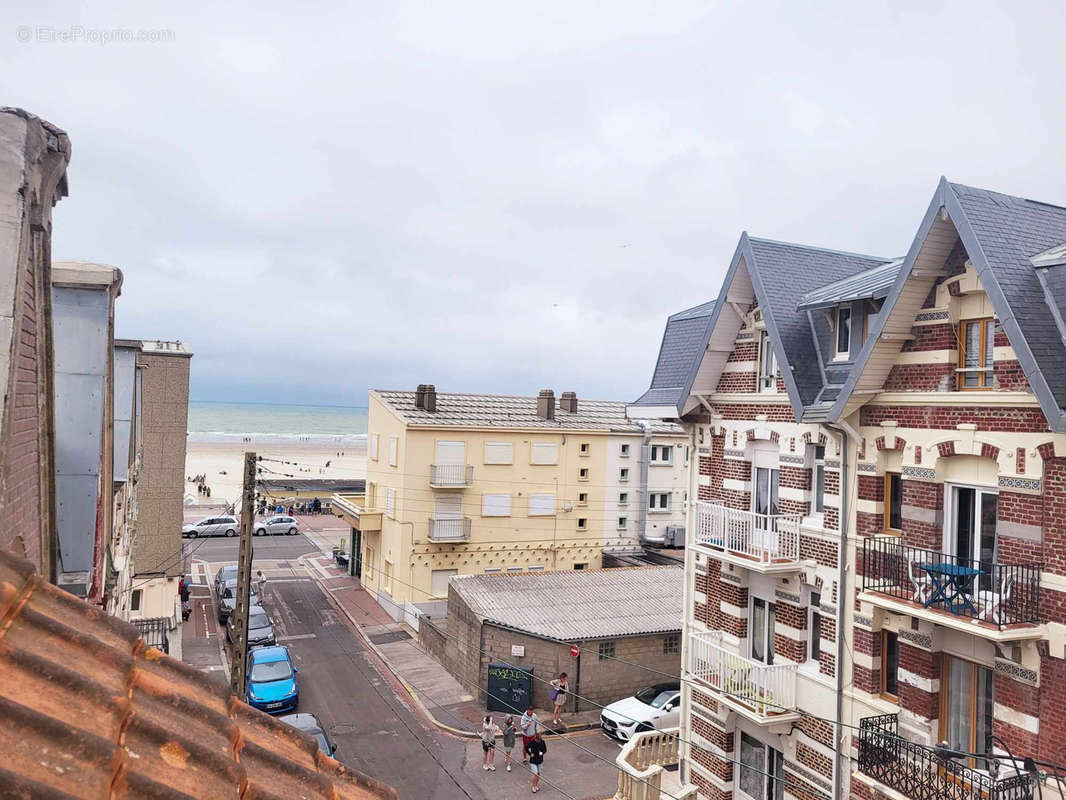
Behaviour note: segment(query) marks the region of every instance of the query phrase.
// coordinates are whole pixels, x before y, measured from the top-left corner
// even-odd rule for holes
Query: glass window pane
[[[767,617],[767,640],[766,651],[767,653],[766,664],[773,664],[775,652],[774,647],[774,643],[776,616],[776,605],[773,603],[769,603]]]
[[[984,322],[985,334],[985,357],[983,366],[987,369],[992,369],[994,361],[994,349],[995,321],[989,320]]]
[[[837,353],[848,353],[850,349],[851,329],[851,312],[850,308],[840,308],[837,312]]]
[[[965,354],[962,367],[971,370],[979,366],[981,335],[981,326],[979,322],[968,322],[963,324],[963,344]],[[971,371],[963,373],[963,386],[969,388],[980,386],[980,373]]]
[[[885,632],[883,639],[883,653],[882,662],[884,673],[884,690],[886,694],[898,696],[898,665],[899,661],[898,638],[896,632]]]
[[[975,667],[977,682],[977,696],[975,704],[975,735],[973,745],[973,752],[989,752],[992,748],[993,704],[993,672],[987,668],[979,666]],[[977,766],[983,766],[979,762]]]
[[[902,527],[902,519],[901,515],[902,503],[902,491],[901,476],[896,473],[890,473],[889,478],[889,527],[899,531]]]
[[[765,663],[766,614],[765,601],[760,598],[753,598],[752,603],[751,629],[749,633],[751,641],[751,657],[755,660]]]
[[[970,752],[973,728],[970,714],[974,688],[973,683],[973,667],[970,663],[954,658],[948,658],[948,687],[946,733],[945,738],[950,748]]]
[[[783,800],[784,796],[785,781],[784,770],[784,758],[783,753],[770,747],[769,768],[769,772],[773,776],[771,789],[768,793],[768,800]]]
[[[980,582],[982,589],[991,589],[993,567],[996,556],[996,539],[998,494],[981,492],[980,496],[979,543],[979,558],[981,571]]]
[[[809,645],[809,659],[817,661],[820,657],[821,623],[821,616],[819,611],[820,601],[820,593],[812,592],[810,596],[810,607],[811,611]]]
[[[825,475],[824,465],[818,465],[815,469],[815,512],[824,512]]]
[[[765,745],[743,732],[741,736],[740,761],[742,765],[740,772],[740,789],[752,798],[761,798],[765,796],[766,786],[765,765],[766,761],[765,752]]]

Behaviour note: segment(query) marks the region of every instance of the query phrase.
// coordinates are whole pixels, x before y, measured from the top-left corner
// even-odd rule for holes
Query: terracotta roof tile
[[[235,699],[222,682],[145,645],[132,626],[106,615],[37,577],[30,563],[0,551],[0,784],[4,798],[265,798],[355,800],[396,797],[395,791],[323,755],[310,737]]]

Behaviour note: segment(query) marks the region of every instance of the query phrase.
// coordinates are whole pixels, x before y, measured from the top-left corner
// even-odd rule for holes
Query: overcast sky
[[[905,253],[940,177],[1053,202],[1066,203],[1066,82],[1062,47],[1066,2],[764,3],[690,2],[357,2],[349,12],[313,2],[216,3],[199,11],[176,4],[110,2],[93,11],[36,1],[5,4],[0,102],[23,107],[67,130],[73,142],[69,195],[54,211],[54,255],[119,265],[126,277],[116,316],[118,336],[187,340],[193,349],[193,399],[364,405],[366,388],[408,388],[431,381],[442,391],[533,393],[544,386],[604,399],[633,399],[648,385],[666,315],[714,297],[741,233],[888,256]],[[111,28],[166,30],[160,43],[89,42]],[[81,41],[43,41],[69,32]]]

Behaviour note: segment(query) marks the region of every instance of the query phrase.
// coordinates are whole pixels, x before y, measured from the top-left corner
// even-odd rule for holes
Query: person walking
[[[502,731],[502,737],[506,771],[511,772],[511,765],[512,751],[515,745],[517,730],[513,716],[507,715]]]
[[[542,771],[544,756],[547,750],[546,744],[538,731],[529,746],[528,753],[530,762],[529,767],[531,774],[531,791],[536,794],[539,790],[540,775]]]
[[[486,716],[483,721],[481,733],[483,752],[483,770],[488,771],[495,771],[496,769],[494,765],[495,741],[499,728],[492,719],[491,716]]]
[[[519,725],[523,740],[523,763],[528,763],[528,748],[534,739],[539,730],[539,722],[531,704],[520,718]]]
[[[567,672],[561,672],[558,677],[550,682],[552,687],[551,694],[551,698],[553,702],[553,726],[558,727],[561,723],[560,715],[565,704],[568,690]]]
[[[256,593],[258,596],[261,604],[263,599],[263,592],[265,591],[266,579],[261,570],[257,570],[255,579],[256,589]]]

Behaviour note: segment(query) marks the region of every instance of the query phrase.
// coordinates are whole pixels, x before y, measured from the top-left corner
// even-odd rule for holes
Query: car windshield
[[[249,629],[260,629],[270,627],[271,623],[269,617],[264,613],[257,614],[252,614],[249,619]]]
[[[288,661],[283,660],[281,661],[257,663],[253,665],[249,678],[251,681],[259,683],[286,680],[292,677],[292,671]]]
[[[312,733],[312,735],[318,745],[319,749],[325,754],[330,755],[330,749],[329,744],[324,734],[320,731],[316,731]]]
[[[641,702],[655,708],[661,708],[670,699],[674,692],[670,690],[663,690],[659,687],[647,687],[635,693],[635,698]]]

